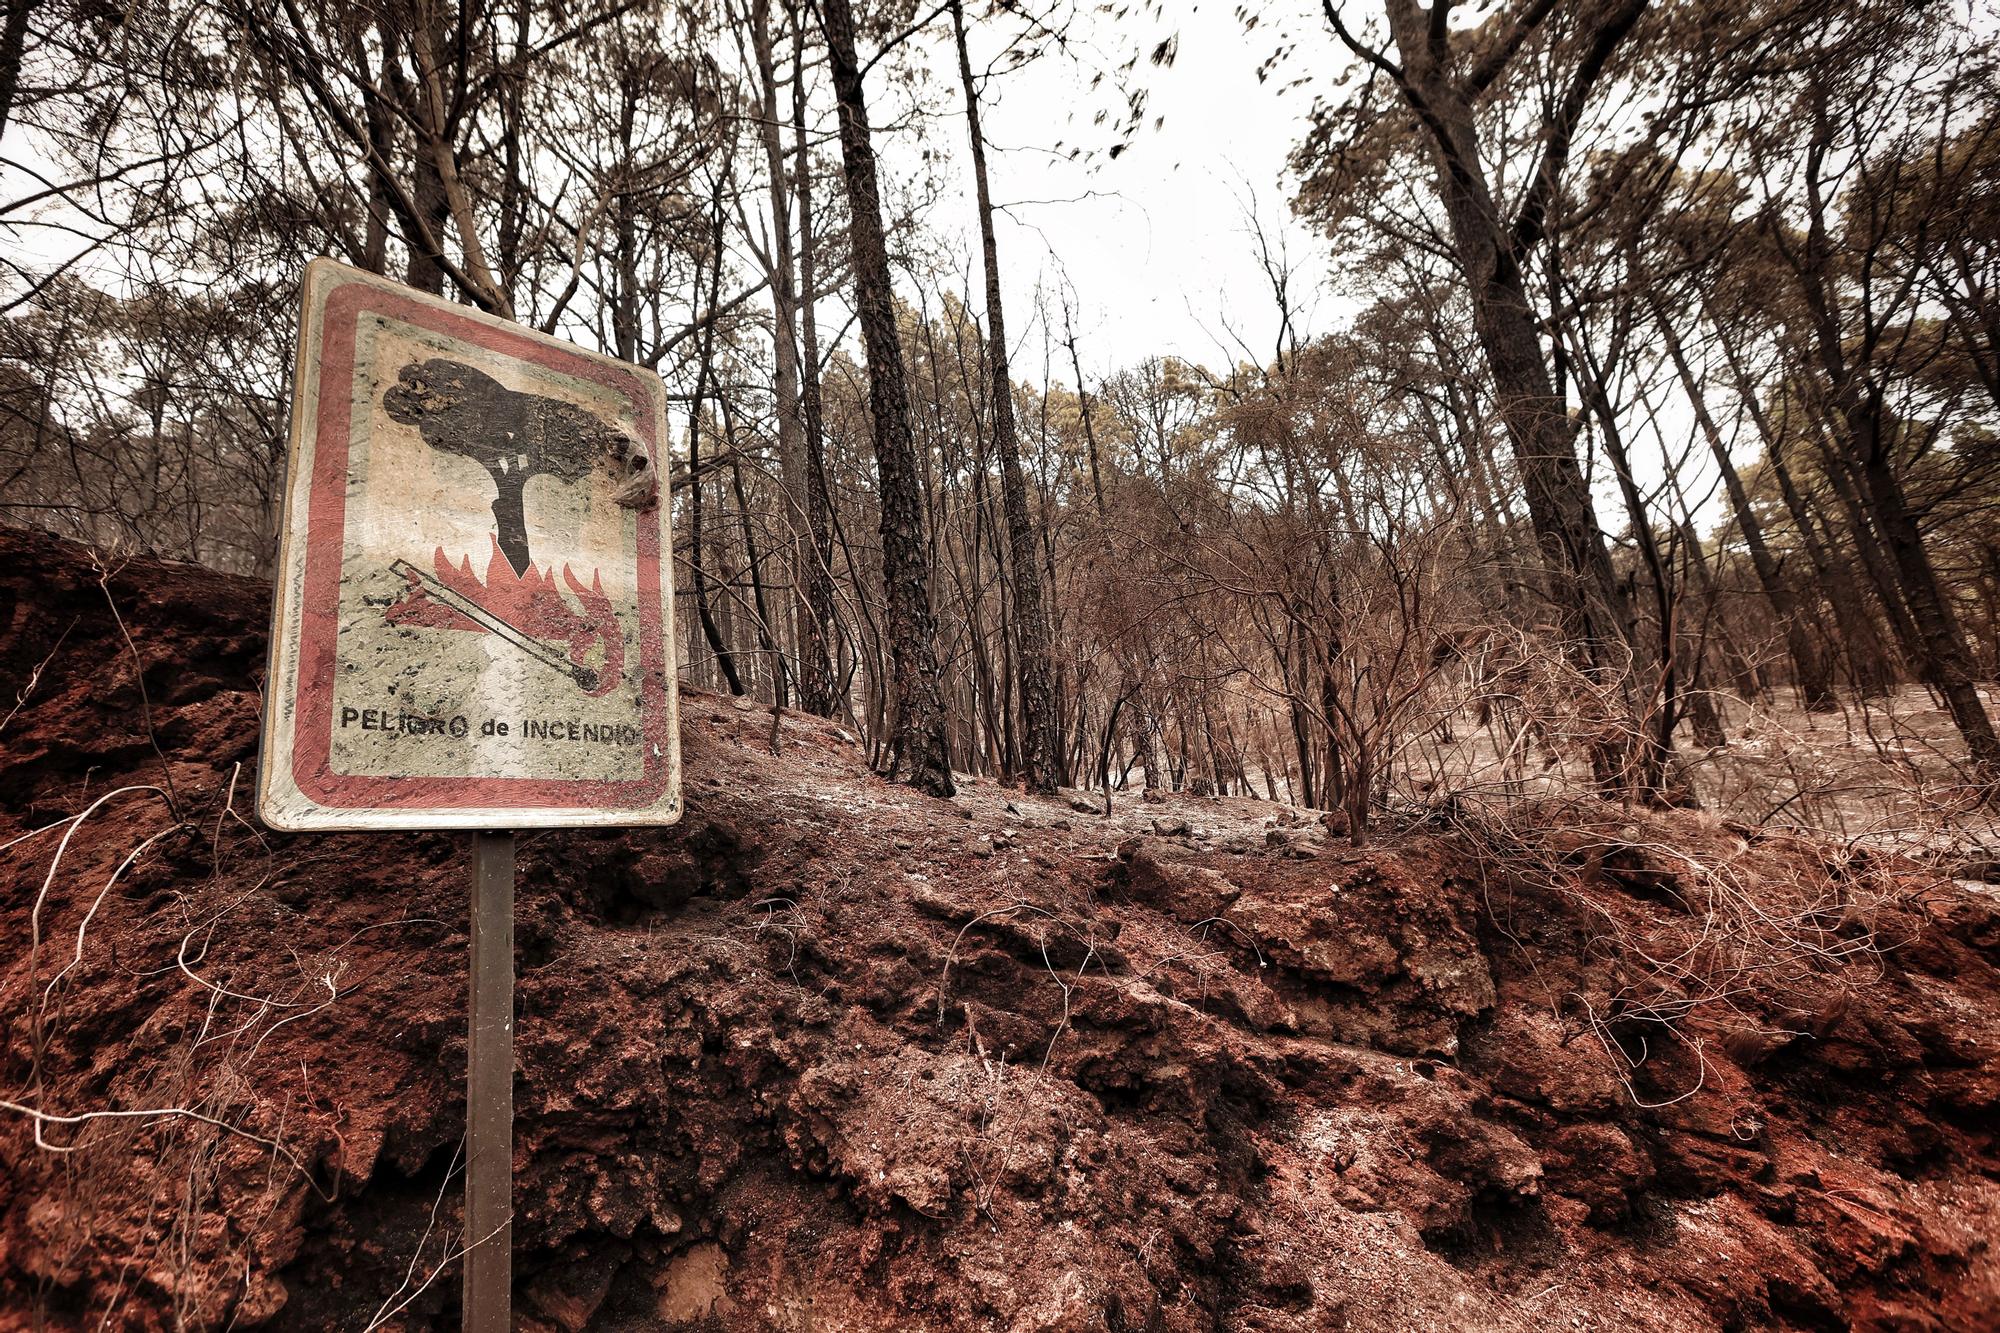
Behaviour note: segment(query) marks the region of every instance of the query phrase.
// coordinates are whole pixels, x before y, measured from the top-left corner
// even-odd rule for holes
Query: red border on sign
[[[502,808],[643,809],[657,802],[670,777],[660,525],[643,519],[637,526],[636,574],[640,624],[642,775],[635,779],[559,779],[516,777],[356,776],[333,773],[331,765],[332,698],[336,659],[358,318],[364,313],[385,314],[415,326],[604,386],[631,401],[650,457],[661,457],[653,409],[627,373],[612,365],[360,282],[346,282],[330,293],[324,307],[313,468],[308,491],[308,520],[292,763],[294,781],[302,793],[324,807],[343,809]]]

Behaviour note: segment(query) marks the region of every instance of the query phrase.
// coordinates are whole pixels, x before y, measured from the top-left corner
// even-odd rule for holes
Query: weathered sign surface
[[[653,373],[322,259],[306,275],[259,787],[259,814],[280,830],[670,824],[680,811],[669,517],[655,477],[666,448],[664,387]]]

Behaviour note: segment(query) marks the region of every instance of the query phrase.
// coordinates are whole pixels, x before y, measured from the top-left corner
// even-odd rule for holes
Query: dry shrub
[[[1882,954],[1908,939],[1916,899],[1934,884],[1906,861],[1803,836],[1762,837],[1754,830],[1683,812],[1624,822],[1615,808],[1593,798],[1559,797],[1513,801],[1461,800],[1439,819],[1474,856],[1491,919],[1524,956],[1568,1032],[1591,1037],[1635,1104],[1658,1106],[1693,1096],[1708,1076],[1711,1049],[1719,1046],[1739,1063],[1755,1063],[1795,1039],[1824,1036],[1846,1014],[1856,988],[1880,976]],[[1559,976],[1515,930],[1527,905],[1552,900],[1560,916],[1584,932],[1584,968]],[[1687,1065],[1663,1058],[1673,1047],[1692,1059],[1693,1074],[1674,1087],[1667,1072]]]
[[[1786,691],[1754,701],[1720,697],[1728,722],[1729,744],[1690,758],[1687,765],[1706,804],[1750,825],[1811,831],[1858,847],[1902,853],[1935,864],[1954,864],[1971,851],[2000,845],[1990,787],[1969,770],[1962,745],[1945,711],[1921,688],[1912,686],[1889,696],[1848,702],[1837,712],[1814,714],[1799,708]]]

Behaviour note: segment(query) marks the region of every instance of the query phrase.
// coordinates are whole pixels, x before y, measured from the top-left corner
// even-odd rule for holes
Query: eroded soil
[[[836,726],[689,691],[683,698],[688,817],[670,832],[524,836],[518,894],[517,1301],[523,1329],[1988,1329],[1998,1324],[2000,919],[1991,900],[1893,861],[1688,813],[1644,817],[1583,801],[1536,806],[1497,828],[1434,820],[1357,851],[1275,804],[1117,795],[1111,815],[976,783],[945,803],[881,783]],[[249,814],[268,590],[192,568],[133,561],[103,575],[79,547],[0,532],[0,842],[0,897],[0,1324],[58,1329],[452,1327],[457,1315],[457,1165],[463,1110],[467,847],[462,836],[273,835]]]

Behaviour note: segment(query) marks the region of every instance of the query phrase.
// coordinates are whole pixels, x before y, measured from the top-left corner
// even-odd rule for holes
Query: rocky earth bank
[[[1986,1329],[1999,1326],[2000,914],[1990,897],[1862,852],[1683,812],[1651,817],[1584,801],[1500,813],[1438,810],[1357,850],[1286,808],[1248,800],[1037,800],[981,782],[943,803],[880,782],[836,725],[690,691],[683,699],[687,819],[665,833],[524,835],[518,888],[517,1301],[523,1329]],[[250,814],[268,588],[185,566],[105,561],[46,537],[0,536],[0,1324],[47,1329],[454,1327],[466,948],[467,842],[458,835],[280,837]]]

